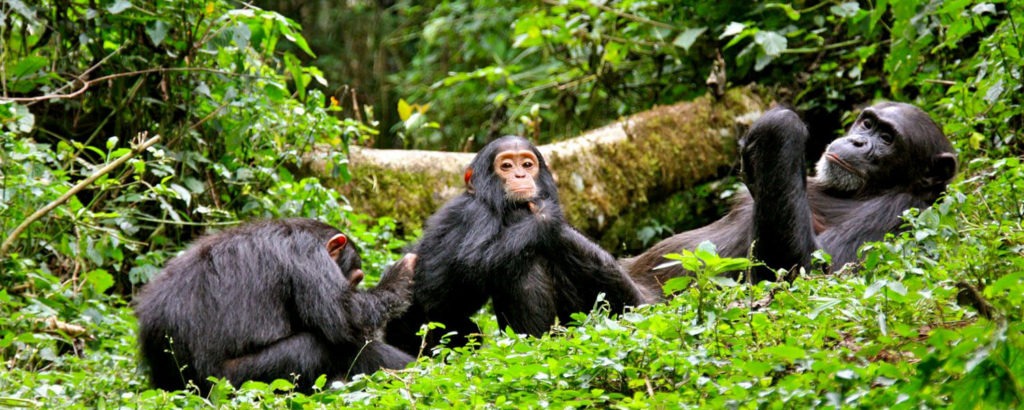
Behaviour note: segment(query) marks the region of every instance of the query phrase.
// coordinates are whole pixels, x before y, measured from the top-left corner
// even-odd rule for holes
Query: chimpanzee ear
[[[337,258],[348,242],[347,237],[343,234],[339,234],[341,233],[335,235],[327,241],[326,247],[332,259],[337,259]]]
[[[464,180],[466,185],[467,193],[471,194],[475,194],[475,189],[471,181],[472,175],[473,177],[473,172],[472,168],[467,168],[464,175]]]
[[[932,158],[932,163],[927,178],[929,183],[934,186],[935,185],[946,183],[952,179],[956,173],[958,162],[955,154],[950,152],[944,152],[936,155]]]

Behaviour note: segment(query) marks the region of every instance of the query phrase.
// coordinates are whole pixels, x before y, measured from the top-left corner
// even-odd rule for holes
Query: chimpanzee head
[[[935,197],[943,191],[955,174],[957,166],[957,160],[952,145],[935,122],[923,111],[912,105],[901,103],[883,102],[863,110],[847,134],[829,144],[816,166],[816,180],[831,191],[867,195],[895,189],[907,189],[916,194]]]
[[[362,261],[354,244],[351,243],[344,234],[339,233],[330,238],[326,245],[328,251],[331,257],[336,263],[345,277],[349,281],[350,288],[355,289],[364,277],[364,273],[361,268]]]
[[[514,136],[505,136],[486,145],[474,158],[466,172],[465,177],[468,193],[497,209],[501,209],[507,206],[523,205],[535,199],[546,199],[558,202],[557,189],[553,178],[539,150],[525,138]]]

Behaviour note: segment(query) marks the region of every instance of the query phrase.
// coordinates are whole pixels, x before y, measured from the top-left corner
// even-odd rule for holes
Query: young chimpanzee
[[[657,269],[666,262],[665,254],[696,247],[701,241],[709,240],[716,244],[720,255],[734,257],[746,256],[755,240],[753,255],[772,269],[809,267],[813,250],[823,249],[831,255],[833,268],[856,261],[857,248],[865,242],[880,240],[901,225],[901,215],[906,209],[929,207],[942,193],[956,173],[957,161],[953,146],[930,117],[918,108],[908,104],[885,102],[864,109],[847,135],[832,142],[817,164],[817,174],[812,178],[806,178],[804,155],[808,132],[804,124],[793,111],[783,108],[772,109],[756,122],[741,141],[742,168],[749,195],[743,195],[729,214],[710,225],[665,239],[640,256],[623,262],[635,279],[650,289],[660,289],[665,280],[688,273],[679,265]],[[753,281],[776,280],[773,270],[760,268],[754,271]]]
[[[319,374],[335,380],[384,368],[403,368],[414,358],[379,340],[379,332],[388,320],[406,309],[415,255],[409,255],[386,271],[377,287],[366,292],[355,289],[363,276],[358,251],[340,231],[325,223],[309,219],[289,219],[252,223],[203,237],[169,262],[161,274],[143,288],[134,303],[139,329],[138,339],[143,360],[148,364],[151,381],[156,387],[168,390],[182,389],[192,382],[204,393],[210,388],[209,376],[224,377],[236,385],[248,380],[269,381],[279,378],[296,381],[299,391],[310,391]]]
[[[428,337],[428,347],[435,345],[440,334],[457,331],[449,346],[465,345],[466,336],[480,331],[470,317],[491,298],[500,328],[510,327],[516,332],[537,335],[547,332],[555,322],[569,323],[571,313],[588,311],[593,308],[599,294],[603,293],[613,312],[621,312],[625,306],[635,306],[647,302],[647,297],[622,270],[613,257],[567,224],[561,211],[555,182],[538,149],[522,137],[506,136],[492,142],[476,155],[466,173],[466,191],[449,202],[428,220],[422,237],[414,250],[417,255],[413,289],[413,304],[403,316],[390,322],[386,333],[388,342],[412,354],[419,353],[421,342],[416,333],[424,322],[445,323],[446,329],[432,332]]]

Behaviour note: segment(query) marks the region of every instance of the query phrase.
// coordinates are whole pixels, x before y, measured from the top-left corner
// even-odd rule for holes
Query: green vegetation
[[[228,1],[10,0],[0,4],[0,338],[0,407],[69,408],[222,406],[231,408],[402,407],[663,407],[724,408],[891,407],[1015,408],[1024,406],[1024,144],[1020,135],[1024,119],[1024,4],[1016,1],[904,1],[795,3],[618,1],[595,4],[584,1],[447,1],[347,2],[337,10],[386,17],[349,28],[391,54],[325,54],[328,37],[304,36],[299,24],[279,14]],[[332,167],[340,179],[348,178],[345,155],[348,143],[397,140],[402,147],[476,148],[490,128],[556,139],[645,108],[702,95],[713,59],[720,51],[730,84],[760,83],[807,113],[817,131],[839,129],[850,107],[880,97],[916,103],[940,121],[960,152],[961,176],[934,208],[907,213],[907,231],[863,248],[864,265],[858,275],[809,272],[791,283],[740,285],[714,277],[715,270],[741,261],[719,259],[708,247],[679,258],[704,269],[692,280],[673,283],[674,300],[635,310],[613,321],[598,311],[576,316],[579,325],[539,339],[503,333],[483,314],[488,337],[482,350],[446,350],[405,370],[380,372],[307,395],[288,393],[290,383],[219,385],[210,396],[150,390],[136,363],[133,319],[126,302],[180,247],[206,230],[261,217],[304,216],[321,218],[355,235],[372,273],[396,258],[395,251],[413,238],[387,218],[376,220],[354,213],[338,193],[299,173],[302,156],[319,143],[333,147]],[[390,67],[376,77],[383,105],[352,110],[346,79],[328,76],[334,58],[353,66]],[[637,227],[640,239],[675,221],[653,220]],[[126,162],[85,185],[85,179],[119,158]],[[156,145],[136,154],[132,147],[159,135]],[[32,215],[52,202],[58,206],[36,218]]]

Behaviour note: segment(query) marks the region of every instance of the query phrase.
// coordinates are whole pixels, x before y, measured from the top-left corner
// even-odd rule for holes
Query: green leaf
[[[43,57],[37,56],[28,56],[17,61],[11,69],[10,73],[10,77],[15,78],[30,74],[33,74],[47,65],[49,60]]]
[[[788,41],[785,37],[774,31],[759,31],[754,36],[754,40],[761,48],[768,57],[776,57],[786,50],[788,45]]]
[[[145,31],[155,46],[159,46],[165,39],[170,27],[167,23],[162,20],[156,20],[147,25]]]
[[[688,288],[694,279],[692,276],[681,276],[670,279],[666,281],[663,287],[663,293],[666,295],[671,295]]]
[[[621,63],[625,57],[628,51],[622,44],[615,42],[610,42],[605,45],[604,52],[601,59],[613,65],[617,65]]]
[[[979,3],[971,8],[972,13],[979,14],[992,14],[992,15],[996,14],[996,8],[994,4],[990,3]]]
[[[113,160],[121,157],[130,153],[132,149],[128,148],[120,148],[115,150],[110,153],[109,160]]]
[[[1021,289],[1021,285],[1024,280],[1024,272],[1017,272],[1001,277],[989,286],[984,289],[984,294],[988,297],[994,297],[1005,291],[1016,291]]]
[[[730,22],[723,31],[723,32],[719,37],[720,39],[728,37],[734,36],[740,33],[744,30],[746,26],[742,23],[734,22]]]
[[[297,33],[292,26],[293,23],[286,20],[280,20],[278,26],[285,38],[292,42],[311,57],[317,57],[310,48],[304,37]]]
[[[765,348],[764,352],[777,359],[783,360],[789,363],[792,363],[799,359],[802,359],[806,357],[806,351],[800,347],[789,345],[779,345]]]
[[[718,286],[725,287],[735,287],[739,285],[736,280],[730,277],[724,276],[713,275],[708,277],[708,281]]]
[[[248,48],[252,34],[252,32],[249,26],[240,22],[240,23],[231,28],[230,30],[232,42],[240,49]]]
[[[847,380],[855,380],[858,378],[858,374],[854,370],[850,369],[843,369],[845,370],[840,370],[835,373],[836,378]]]
[[[108,11],[113,14],[119,14],[133,6],[131,2],[127,0],[117,0],[111,5],[107,7]]]
[[[707,28],[705,27],[701,27],[697,28],[688,28],[677,36],[673,42],[673,45],[680,47],[687,51],[689,50],[699,36],[705,32]]]
[[[838,16],[843,18],[847,18],[854,17],[860,9],[859,3],[855,2],[844,2],[839,5],[830,7],[830,12]]]
[[[113,286],[114,282],[113,276],[103,269],[98,269],[85,273],[85,281],[91,285],[96,294],[102,294],[107,290]]]
[[[721,258],[713,263],[709,263],[708,269],[712,271],[715,274],[738,271],[744,271],[753,265],[751,261],[745,258]]]
[[[893,280],[886,283],[886,287],[890,290],[900,295],[906,295],[908,291],[907,289],[901,282]]]
[[[176,195],[179,199],[183,200],[186,204],[186,206],[190,205],[191,200],[192,196],[188,189],[176,183],[172,183],[169,187]]]
[[[307,76],[303,73],[301,63],[298,58],[289,52],[286,52],[284,56],[285,64],[287,70],[291,75],[296,88],[297,94],[300,100],[305,100],[306,94],[306,85],[308,82]]]
[[[866,299],[870,298],[879,292],[882,288],[886,286],[887,282],[886,280],[880,280],[873,283],[866,288],[862,298]]]
[[[294,390],[295,386],[294,384],[287,380],[281,379],[277,379],[269,384],[270,391],[289,391]]]
[[[705,240],[698,244],[698,245],[694,251],[694,254],[703,261],[708,262],[716,261],[719,259],[717,254],[716,247],[712,242]]]
[[[775,8],[782,9],[786,15],[790,20],[796,21],[800,19],[800,12],[794,9],[791,5],[787,4],[777,3],[770,3],[765,5],[765,8],[768,9]]]

